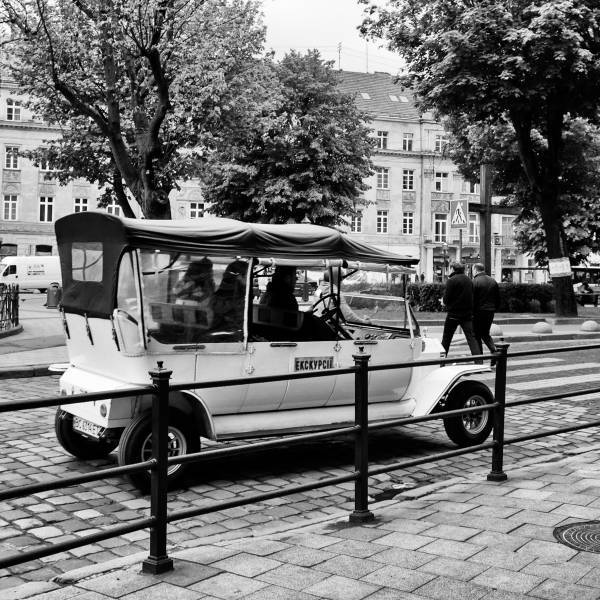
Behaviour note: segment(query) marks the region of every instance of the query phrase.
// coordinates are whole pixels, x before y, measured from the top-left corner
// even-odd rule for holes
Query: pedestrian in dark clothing
[[[464,274],[464,266],[458,262],[451,263],[452,271],[446,283],[443,299],[447,312],[442,339],[442,344],[447,356],[454,333],[459,325],[462,329],[472,354],[476,355],[481,353],[479,345],[475,339],[473,327],[473,284],[470,278]]]
[[[483,264],[479,263],[474,265],[473,292],[474,313],[473,324],[475,336],[479,347],[479,354],[483,353],[483,341],[491,353],[496,353],[496,347],[490,334],[490,330],[495,313],[498,309],[500,304],[500,295],[498,283],[490,276],[485,273],[485,268]],[[492,365],[496,363],[493,360]]]

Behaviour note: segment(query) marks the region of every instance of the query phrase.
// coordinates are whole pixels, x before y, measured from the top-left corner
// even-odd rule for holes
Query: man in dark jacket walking
[[[495,312],[499,309],[500,299],[499,287],[495,279],[485,273],[485,268],[483,264],[479,263],[474,265],[473,292],[474,314],[473,324],[475,337],[479,347],[479,353],[483,353],[482,341],[492,353],[496,352],[496,347],[490,334],[490,330]]]
[[[480,347],[475,338],[473,327],[473,284],[470,278],[464,274],[464,266],[458,262],[451,263],[452,272],[447,281],[443,297],[443,301],[447,311],[442,338],[442,344],[447,356],[454,333],[459,325],[462,329],[472,354],[476,355],[481,353]]]

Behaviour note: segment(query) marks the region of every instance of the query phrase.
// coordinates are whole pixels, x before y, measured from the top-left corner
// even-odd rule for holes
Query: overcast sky
[[[301,52],[314,48],[318,49],[324,59],[335,61],[335,69],[340,65],[343,70],[367,72],[381,71],[396,74],[401,63],[397,56],[372,42],[368,43],[360,37],[356,28],[362,21],[362,7],[357,4],[356,0],[263,0],[263,8],[267,30],[267,38],[266,47],[275,51],[279,58],[292,48]],[[338,56],[338,46],[341,42],[341,52]]]

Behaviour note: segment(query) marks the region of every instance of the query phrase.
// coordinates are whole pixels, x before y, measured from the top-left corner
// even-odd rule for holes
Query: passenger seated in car
[[[175,284],[173,289],[176,299],[176,303],[182,304],[209,305],[215,292],[215,288],[212,262],[206,258],[190,263],[184,276]]]
[[[213,298],[213,309],[214,313],[213,330],[222,330],[233,334],[237,333],[236,339],[242,340],[244,319],[246,279],[248,267],[248,263],[240,260],[235,260],[227,266],[222,278],[221,283]]]
[[[276,266],[271,280],[267,285],[266,291],[261,298],[259,303],[264,304],[270,307],[294,311],[298,311],[298,303],[294,293],[297,277],[296,268],[289,266]]]
[[[181,308],[182,314],[178,315],[182,320],[181,342],[195,342],[204,340],[202,332],[212,329],[213,317],[213,301],[215,290],[212,262],[207,257],[190,263],[184,276],[174,285],[173,290],[175,297],[175,304],[187,305],[191,308]]]

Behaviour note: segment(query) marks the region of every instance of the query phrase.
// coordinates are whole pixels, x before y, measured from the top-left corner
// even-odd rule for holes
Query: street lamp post
[[[448,245],[446,241],[442,242],[443,260],[442,281],[442,282],[446,281],[447,277],[447,249]]]

